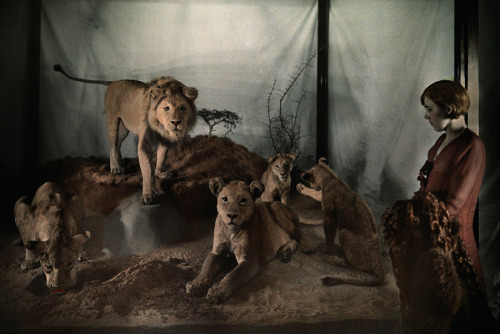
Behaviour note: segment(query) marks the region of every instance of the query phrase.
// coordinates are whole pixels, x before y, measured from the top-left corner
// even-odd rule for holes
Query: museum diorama
[[[6,79],[23,78],[4,87],[2,109],[18,112],[1,120],[7,124],[2,142],[2,172],[6,177],[0,257],[0,329],[8,333],[283,333],[442,333],[499,332],[500,290],[500,233],[495,141],[498,134],[487,127],[488,90],[494,86],[486,71],[495,50],[476,41],[499,38],[487,24],[498,6],[458,0],[392,1],[302,0],[280,1],[44,1],[3,4],[2,40],[23,55],[2,57]]]

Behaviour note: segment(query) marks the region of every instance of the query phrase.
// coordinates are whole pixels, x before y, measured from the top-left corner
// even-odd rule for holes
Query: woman
[[[445,133],[440,137],[429,151],[427,161],[420,171],[418,179],[421,185],[420,190],[431,192],[444,202],[452,219],[456,219],[461,225],[459,233],[470,256],[481,283],[484,287],[484,278],[478,248],[474,238],[473,227],[474,214],[485,169],[485,162],[486,158],[484,146],[480,138],[466,126],[465,117],[470,105],[470,100],[467,90],[459,83],[448,80],[443,80],[434,83],[427,87],[421,96],[421,103],[426,108],[425,117],[436,131]]]

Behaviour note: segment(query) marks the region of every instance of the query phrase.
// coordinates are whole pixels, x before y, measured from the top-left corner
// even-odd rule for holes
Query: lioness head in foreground
[[[34,268],[40,263],[46,277],[46,284],[49,288],[56,289],[70,287],[76,283],[76,273],[74,265],[83,253],[83,245],[90,237],[90,231],[78,234],[79,224],[85,213],[85,207],[81,198],[71,191],[65,192],[55,183],[47,182],[38,189],[31,204],[26,196],[21,197],[15,204],[15,219],[21,235],[26,251],[26,258],[22,266],[26,269]]]
[[[259,181],[254,181],[249,185],[242,181],[232,181],[226,184],[221,178],[214,178],[210,180],[209,186],[211,191],[217,198],[217,211],[223,223],[232,231],[236,231],[244,224],[249,221],[253,214],[255,209],[255,200],[261,195],[264,190],[264,185]]]
[[[77,281],[75,265],[81,254],[83,245],[90,237],[90,232],[87,231],[83,234],[79,234],[71,238],[64,240],[66,238],[59,238],[53,241],[29,241],[25,244],[25,248],[40,255],[40,263],[43,269],[46,279],[46,286],[53,289],[67,288],[73,286]]]

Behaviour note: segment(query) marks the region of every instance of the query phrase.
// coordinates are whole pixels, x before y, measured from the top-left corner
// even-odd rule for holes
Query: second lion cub
[[[296,157],[294,153],[288,154],[283,154],[279,153],[273,156],[272,156],[267,159],[268,167],[262,176],[261,181],[265,186],[265,190],[260,199],[264,202],[280,201],[287,206],[290,194],[291,179],[290,172],[292,169]]]
[[[383,267],[381,256],[381,244],[377,230],[374,214],[366,202],[330,169],[325,158],[321,158],[316,165],[302,175],[303,180],[309,182],[313,189],[308,188],[303,184],[297,184],[297,190],[301,193],[321,202],[324,219],[324,230],[327,252],[332,251],[337,229],[339,233],[339,239],[341,247],[345,254],[345,259],[334,255],[330,262],[336,265],[357,270],[349,273],[336,272],[321,279],[325,285],[333,285],[346,283],[356,285],[379,285],[386,282],[386,273]]]

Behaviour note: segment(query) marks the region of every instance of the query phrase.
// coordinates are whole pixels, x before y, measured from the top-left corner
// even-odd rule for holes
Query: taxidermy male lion
[[[102,84],[108,86],[105,95],[105,107],[107,115],[107,128],[110,145],[110,168],[112,174],[124,174],[120,149],[122,143],[130,131],[139,136],[138,147],[138,157],[143,180],[143,189],[141,199],[142,204],[157,204],[161,191],[155,186],[155,176],[161,179],[167,178],[170,173],[163,171],[163,167],[168,147],[183,141],[195,124],[197,117],[197,110],[194,102],[198,95],[197,88],[188,87],[171,77],[162,77],[149,83],[133,80],[103,81],[82,79],[73,77],[64,72],[60,65],[55,65],[54,70],[63,73],[66,77],[79,82]]]
[[[315,166],[301,175],[303,180],[308,182],[314,189],[308,188],[300,182],[297,186],[298,192],[321,202],[324,219],[324,230],[326,245],[325,252],[332,252],[337,229],[339,232],[339,240],[340,244],[346,259],[333,255],[329,261],[336,265],[357,270],[350,273],[342,273],[338,272],[331,276],[322,278],[324,285],[333,285],[345,283],[356,285],[380,285],[386,282],[386,273],[383,267],[381,256],[381,244],[377,230],[374,214],[366,202],[330,169],[325,158],[321,158]]]
[[[22,265],[23,269],[31,269],[41,263],[46,277],[46,285],[50,288],[55,289],[66,288],[76,283],[76,274],[74,266],[75,262],[81,259],[83,252],[82,248],[84,244],[90,237],[90,232],[79,233],[80,223],[85,213],[85,207],[82,199],[72,191],[64,192],[57,183],[47,182],[38,188],[31,203],[26,196],[21,197],[14,205],[15,221],[26,249],[26,258]]]
[[[191,295],[202,296],[206,294],[206,298],[213,303],[224,303],[233,292],[257,275],[263,265],[279,256],[283,262],[291,261],[291,255],[300,243],[302,252],[311,253],[315,251],[315,247],[311,239],[300,231],[298,218],[294,212],[280,202],[267,202],[255,203],[256,198],[260,196],[264,189],[263,184],[259,181],[254,181],[249,185],[242,181],[232,181],[227,184],[220,178],[215,178],[210,180],[209,186],[211,191],[217,198],[217,207],[218,215],[215,223],[213,245],[212,250],[206,259],[198,276],[192,281],[186,284],[186,292]],[[213,285],[213,280],[221,270],[226,258],[229,254],[234,254],[238,265],[219,282]]]

